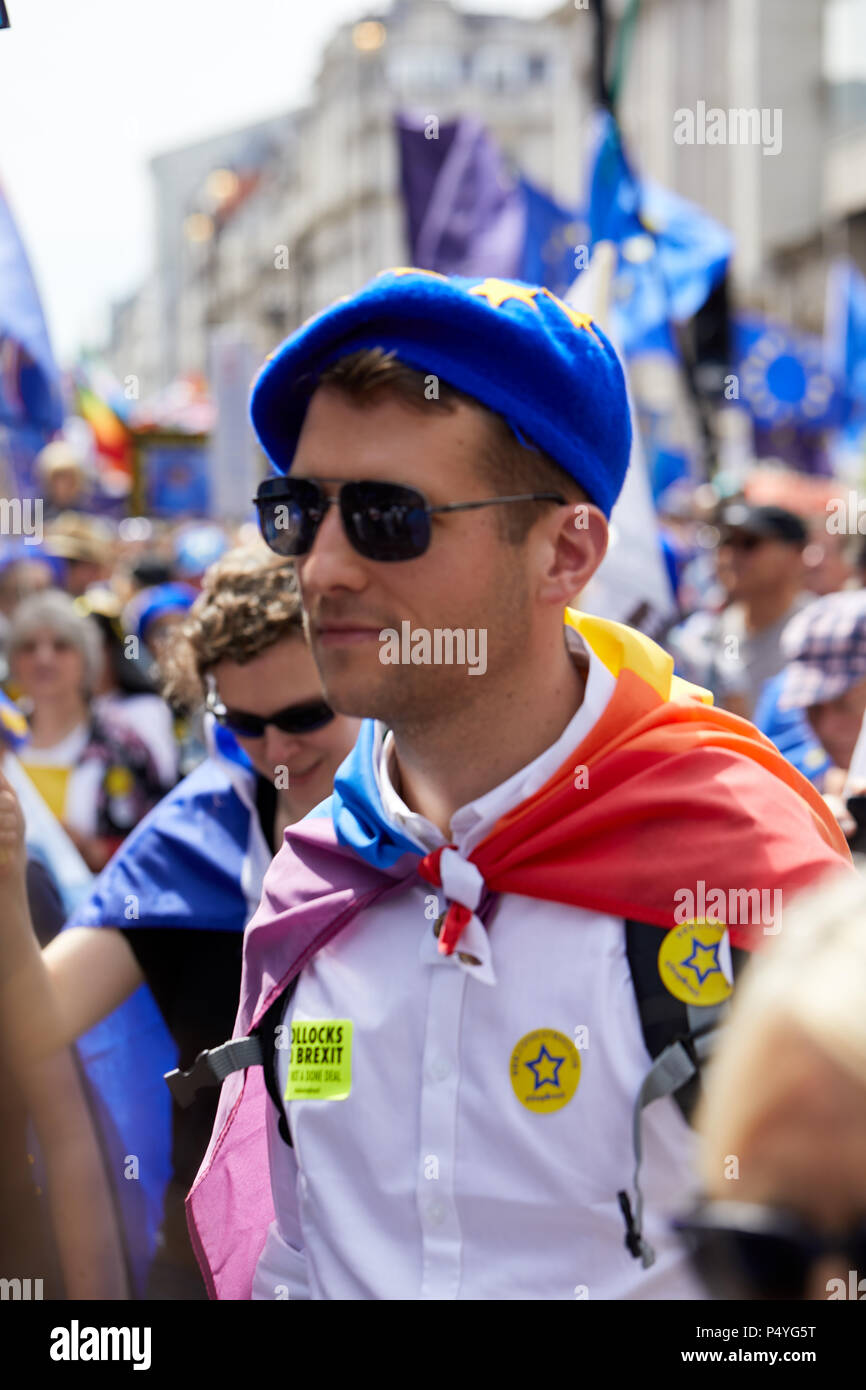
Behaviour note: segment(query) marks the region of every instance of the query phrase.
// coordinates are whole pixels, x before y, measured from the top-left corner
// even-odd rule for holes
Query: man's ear
[[[601,564],[608,546],[608,523],[602,511],[596,505],[586,502],[575,502],[556,508],[539,528],[541,570],[538,577],[536,592],[540,601],[561,607],[569,604],[588,583]]]

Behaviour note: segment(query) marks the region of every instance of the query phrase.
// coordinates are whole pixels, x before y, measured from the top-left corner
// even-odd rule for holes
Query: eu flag
[[[684,322],[695,314],[724,275],[734,244],[727,230],[694,205],[652,181],[639,179],[628,162],[616,122],[608,111],[599,114],[595,150],[590,169],[587,215],[592,246],[603,239],[614,243],[618,253],[612,293],[612,310],[618,342],[630,354],[645,342],[657,337],[669,322]]]
[[[575,278],[577,248],[585,233],[576,211],[565,208],[511,167],[489,132],[475,117],[463,117],[450,123],[398,113],[396,123],[400,151],[401,177],[411,264],[445,274],[486,275],[544,285],[556,294],[564,294]]]
[[[832,377],[826,369],[822,340],[756,315],[741,315],[734,321],[734,340],[740,398],[749,409],[757,426],[766,429],[784,426],[806,431],[821,430],[840,423],[842,400]]]
[[[859,416],[866,407],[866,279],[852,262],[841,259],[833,265],[828,276],[825,351],[825,365],[846,401],[849,411],[853,408]]]
[[[582,268],[579,254],[586,234],[585,226],[577,211],[564,208],[523,176],[520,185],[525,205],[525,233],[519,278],[532,284],[542,285],[563,298],[574,281],[576,271]]]
[[[396,118],[401,160],[401,177],[412,264],[445,274],[484,275],[515,279],[519,274],[525,234],[525,206],[521,191],[496,144],[482,124],[474,117],[439,123],[435,117],[420,119],[399,113]]]
[[[53,431],[60,428],[62,420],[58,370],[53,355],[38,293],[26,253],[7,202],[0,187],[0,424],[12,426],[37,426]]]

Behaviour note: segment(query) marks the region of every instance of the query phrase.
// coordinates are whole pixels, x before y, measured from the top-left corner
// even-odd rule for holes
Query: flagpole
[[[599,106],[612,111],[611,98],[606,76],[608,21],[604,0],[595,0],[593,11],[595,18],[594,57],[594,75],[595,101]]]

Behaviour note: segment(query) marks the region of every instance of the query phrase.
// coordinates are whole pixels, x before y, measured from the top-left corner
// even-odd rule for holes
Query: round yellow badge
[[[516,1045],[511,1055],[510,1072],[513,1089],[519,1101],[528,1109],[541,1113],[547,1113],[560,1109],[570,1101],[578,1086],[581,1070],[580,1053],[571,1040],[563,1033],[543,1027],[523,1036]]]
[[[667,990],[682,1002],[703,1006],[715,1005],[729,998],[733,988],[732,966],[727,926],[722,923],[692,920],[670,929],[664,934],[658,955],[658,967],[661,980]]]

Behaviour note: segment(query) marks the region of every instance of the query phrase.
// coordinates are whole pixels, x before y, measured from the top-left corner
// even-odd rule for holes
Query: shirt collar
[[[502,783],[456,811],[451,821],[452,841],[466,857],[505,813],[540,789],[576,746],[583,740],[603,713],[614,690],[616,679],[574,628],[567,624],[564,629],[568,649],[578,662],[589,662],[583,701],[559,738],[546,750]],[[394,825],[427,852],[449,842],[438,828],[422,815],[409,809],[394,787],[393,779],[394,736],[380,721],[376,721],[373,759],[375,774],[384,812]]]

